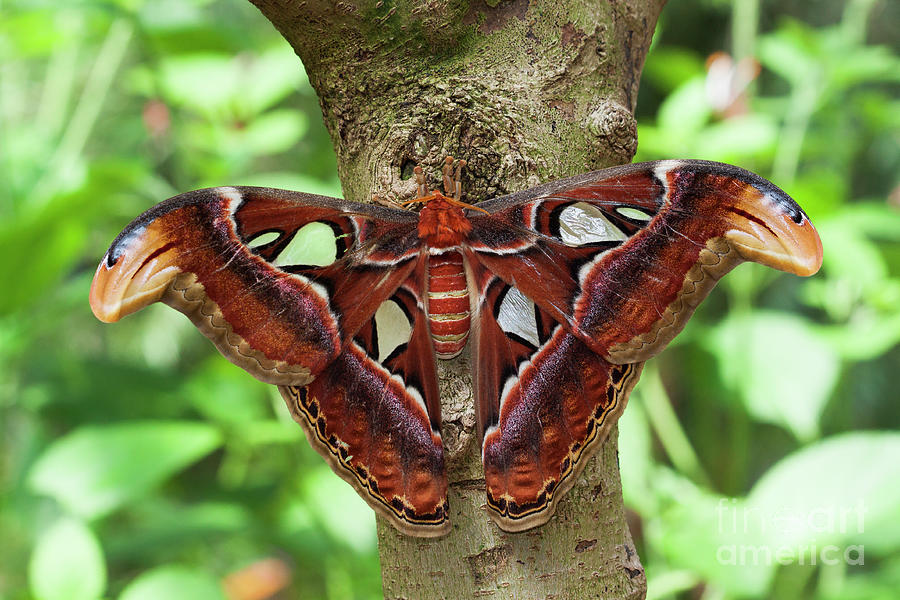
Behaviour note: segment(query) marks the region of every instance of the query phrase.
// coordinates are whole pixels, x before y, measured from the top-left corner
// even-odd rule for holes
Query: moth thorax
[[[457,356],[466,344],[470,326],[470,304],[466,277],[462,255],[456,251],[450,251],[437,255],[432,255],[429,259],[428,282],[428,309],[429,323],[436,353],[438,358],[447,359]]]

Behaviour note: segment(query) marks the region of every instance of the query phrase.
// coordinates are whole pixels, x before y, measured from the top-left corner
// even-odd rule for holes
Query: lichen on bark
[[[286,2],[282,0],[251,0],[285,37],[302,60],[316,92],[335,147],[345,198],[365,202],[375,194],[393,200],[414,196],[413,166],[421,164],[436,182],[442,158],[449,155],[467,159],[463,200],[473,202],[531,187],[542,182],[629,161],[637,146],[633,113],[640,71],[663,0],[359,0]],[[459,598],[485,596],[500,598],[638,598],[644,595],[646,582],[625,521],[617,466],[615,430],[545,526],[524,533],[508,534],[497,529],[484,512],[484,482],[476,439],[467,354],[440,366],[444,437],[449,469],[453,532],[436,540],[409,539],[379,521],[379,545],[386,598]]]

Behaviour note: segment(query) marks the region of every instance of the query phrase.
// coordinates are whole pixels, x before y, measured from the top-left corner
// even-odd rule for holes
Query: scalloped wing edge
[[[511,517],[498,507],[492,504],[489,497],[486,505],[490,518],[505,532],[520,532],[543,525],[553,517],[561,500],[566,498],[589,462],[598,452],[623,413],[627,404],[630,394],[638,380],[644,364],[643,362],[623,365],[611,365],[613,369],[620,368],[624,370],[622,378],[617,384],[610,383],[615,389],[615,403],[599,416],[592,416],[594,424],[591,437],[577,450],[570,450],[569,464],[553,490],[545,491],[547,501],[529,510],[521,517]]]

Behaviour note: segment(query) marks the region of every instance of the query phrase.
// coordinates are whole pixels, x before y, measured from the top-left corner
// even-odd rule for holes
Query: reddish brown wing
[[[185,313],[227,358],[268,384],[305,385],[341,352],[342,347],[412,272],[419,249],[413,213],[311,195],[263,188],[214,188],[187,193],[167,200],[138,217],[116,238],[97,270],[91,290],[91,305],[97,317],[110,323],[155,301],[162,301]],[[330,264],[323,266],[296,264],[295,254],[310,226],[330,228]]]
[[[216,188],[188,193],[165,201],[135,220],[117,237],[98,268],[91,292],[91,307],[101,320],[114,321],[155,301],[162,301],[185,313],[227,358],[266,383],[278,384],[295,419],[303,425],[314,448],[325,456],[336,473],[352,484],[378,513],[388,517],[401,531],[420,536],[440,535],[449,528],[435,361],[421,298],[425,277],[423,252],[417,234],[415,213],[293,192],[259,188]],[[394,307],[394,316],[379,333],[380,309]],[[398,318],[408,330],[397,339]],[[325,244],[310,254],[307,243]],[[311,255],[318,264],[301,264]]]
[[[479,262],[508,283],[512,283],[603,357],[617,364],[642,361],[654,356],[683,328],[690,315],[720,277],[742,261],[749,260],[800,275],[809,275],[817,271],[822,259],[821,241],[806,215],[789,196],[769,182],[741,168],[704,161],[662,161],[618,167],[554,182],[528,191],[480,204],[490,215],[471,214],[473,229],[469,245]]]
[[[477,426],[483,434],[482,451],[489,514],[506,531],[519,531],[543,524],[553,513],[558,502],[571,487],[591,456],[596,452],[623,411],[630,391],[637,380],[643,363],[613,365],[594,352],[541,309],[528,301],[520,292],[475,263],[473,270],[478,276],[480,302],[476,311],[477,324],[473,331]]]
[[[821,261],[821,243],[807,217],[791,199],[765,180],[735,167],[700,161],[667,161],[624,166],[554,182],[533,190],[478,205],[491,215],[470,214],[473,229],[465,252],[478,294],[473,335],[476,399],[490,514],[504,530],[517,531],[544,523],[620,415],[644,361],[659,352],[683,326],[694,309],[722,275],[745,259],[804,275],[815,273]]]
[[[352,485],[377,513],[389,519],[395,527],[407,534],[428,537],[443,535],[449,530],[446,475],[440,432],[440,412],[434,354],[421,294],[424,276],[424,254],[413,276],[387,300],[388,305],[397,307],[401,319],[408,319],[409,341],[387,341],[396,331],[379,331],[386,328],[403,329],[395,313],[394,320],[374,318],[365,323],[346,350],[306,387],[281,386],[280,390],[295,420],[302,425],[312,446],[325,457],[336,473]]]

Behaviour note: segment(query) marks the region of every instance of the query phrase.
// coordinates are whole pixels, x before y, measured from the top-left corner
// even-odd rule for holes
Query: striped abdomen
[[[438,358],[447,359],[457,356],[466,344],[470,325],[470,307],[467,283],[462,257],[458,252],[453,251],[431,256],[429,262],[428,287],[428,311],[431,333]]]

